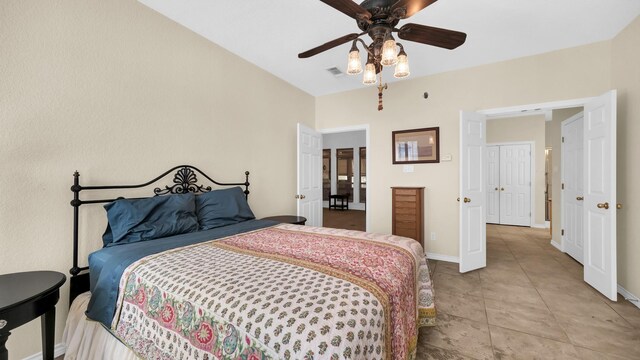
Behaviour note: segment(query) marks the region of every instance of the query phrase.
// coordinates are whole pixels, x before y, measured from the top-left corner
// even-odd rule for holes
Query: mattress
[[[121,345],[104,340],[98,345],[69,346],[68,357],[91,353],[97,346],[118,351],[117,358],[125,356],[160,359],[414,359],[419,327],[435,324],[435,311],[431,281],[422,248],[415,240],[401,237],[352,231],[282,224],[250,230],[153,253],[128,264],[119,277],[117,295],[109,324],[104,324],[70,315],[65,334],[68,339],[112,337]],[[87,301],[86,294],[73,303],[72,309],[81,308]]]

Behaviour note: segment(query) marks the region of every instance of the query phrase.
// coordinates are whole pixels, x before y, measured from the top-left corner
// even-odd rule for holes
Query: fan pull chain
[[[387,89],[387,84],[385,83],[384,85],[382,82],[382,70],[379,75],[378,96],[378,111],[384,110],[383,109],[383,102],[382,98],[383,94],[383,90]]]

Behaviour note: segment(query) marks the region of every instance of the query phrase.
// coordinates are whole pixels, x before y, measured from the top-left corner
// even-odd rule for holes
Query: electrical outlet
[[[436,234],[435,232],[431,232],[431,241],[435,241],[436,239]]]

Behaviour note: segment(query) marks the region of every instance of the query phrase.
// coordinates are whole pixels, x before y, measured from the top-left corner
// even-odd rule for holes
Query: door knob
[[[620,203],[619,202],[616,206],[616,210],[617,208],[618,210],[623,208],[623,205]]]
[[[502,188],[499,190],[504,191],[504,188]]]
[[[581,201],[585,200],[584,199],[584,197],[580,196],[576,197],[576,200]]]
[[[497,187],[493,190],[497,191],[499,189]]]
[[[603,203],[599,203],[597,204],[597,208],[600,208],[609,209],[609,203],[607,202]]]
[[[471,199],[470,199],[466,197],[465,197],[463,201],[466,203],[472,202],[471,201]]]

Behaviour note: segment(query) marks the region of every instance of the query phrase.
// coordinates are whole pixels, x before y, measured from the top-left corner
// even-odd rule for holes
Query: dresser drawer
[[[407,195],[409,195],[416,196],[418,192],[417,193],[416,189],[403,189],[398,188],[394,189],[396,196]]]
[[[415,240],[417,240],[417,236],[416,229],[396,229],[395,234],[396,235],[411,238]]]
[[[397,211],[396,212],[395,216],[396,222],[396,223],[405,222],[411,222],[415,223],[416,219],[415,213],[413,213],[403,214]]]
[[[401,202],[415,203],[417,199],[417,197],[415,196],[396,196],[395,199],[396,203]]]
[[[415,209],[417,205],[417,203],[415,202],[397,201],[396,202],[395,200],[394,205],[396,208],[404,208]]]

